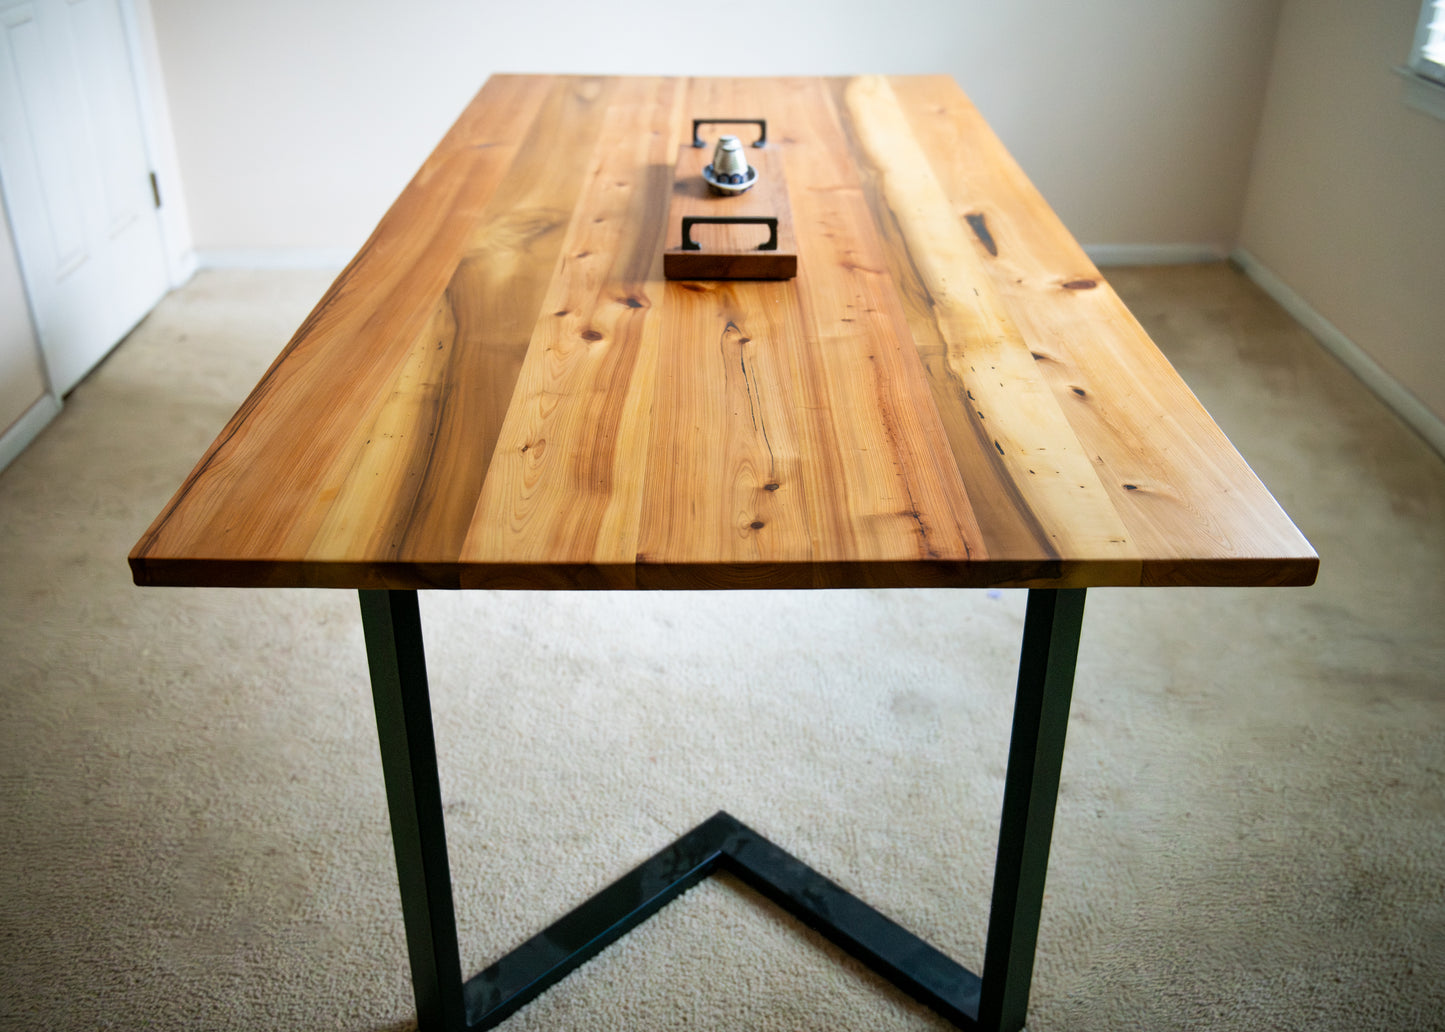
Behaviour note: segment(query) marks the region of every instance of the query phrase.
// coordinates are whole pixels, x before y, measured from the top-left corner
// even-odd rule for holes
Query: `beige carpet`
[[[1097,590],[1089,597],[1029,1026],[1034,1032],[1128,1029],[1445,1029],[1445,465],[1248,282],[1225,266],[1111,271],[1111,279],[1323,556],[1320,584],[1307,590]],[[134,589],[123,557],[329,280],[318,273],[207,272],[169,298],[70,399],[63,414],[0,480],[0,1028],[382,1030],[406,1027],[412,1007],[357,606],[351,592]],[[422,595],[464,964],[474,971],[717,809],[725,808],[970,966],[979,967],[1024,595],[1020,592],[875,592],[605,595],[436,593]],[[916,1030],[948,1027],[732,882],[714,880],[689,894],[507,1023],[514,1030]]]

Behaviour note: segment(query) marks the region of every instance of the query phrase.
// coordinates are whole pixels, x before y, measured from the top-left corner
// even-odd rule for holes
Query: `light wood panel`
[[[131,554],[137,582],[163,584],[604,588],[1309,583],[1318,565],[1312,550],[1118,300],[953,83],[944,77],[706,80],[500,76],[488,82]],[[797,279],[777,282],[664,282],[661,273],[673,163],[693,119],[720,111],[764,117],[787,173],[799,254]]]
[[[1052,391],[1140,555],[1151,559],[1141,574],[1144,583],[1251,582],[1275,559],[1310,553],[1309,546],[1241,457],[1139,325],[961,91],[945,77],[902,77],[889,81],[912,134],[949,197],[956,219],[982,227],[977,263],[1013,323],[1028,341],[1039,377]],[[1162,558],[1172,552],[1189,555],[1190,573],[1183,574]]]
[[[892,226],[893,275],[913,277],[925,306],[912,309],[911,330],[921,339],[930,362],[931,394],[939,406],[963,409],[954,426],[968,429],[953,450],[995,452],[989,463],[996,482],[1009,484],[1009,506],[1001,511],[1004,522],[1030,527],[1037,545],[1051,555],[1073,557],[1075,575],[1087,582],[1092,565],[1134,564],[1139,559],[1129,533],[1049,385],[1039,374],[1038,358],[983,265],[994,256],[998,244],[981,213],[956,213],[886,78],[860,77],[845,84],[842,101],[853,129],[855,161],[873,173],[872,205],[880,223]]]

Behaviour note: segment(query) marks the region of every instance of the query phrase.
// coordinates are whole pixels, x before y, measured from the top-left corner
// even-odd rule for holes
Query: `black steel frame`
[[[1084,603],[1085,589],[1032,589],[1029,593],[982,977],[972,973],[723,811],[718,813],[468,981],[462,981],[417,596],[415,591],[361,590],[360,598],[420,1032],[449,1032],[492,1028],[694,885],[718,870],[729,872],[960,1028],[985,1032],[1018,1032],[1026,1015]]]

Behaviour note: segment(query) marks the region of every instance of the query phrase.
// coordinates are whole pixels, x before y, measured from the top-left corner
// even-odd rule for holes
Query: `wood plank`
[[[1144,562],[1143,583],[1256,581],[1261,570],[1239,561],[1249,555],[1268,556],[1278,583],[1311,583],[1319,563],[1311,548],[1109,286],[958,87],[942,76],[890,79],[907,124],[950,203],[956,222],[977,224],[990,243],[975,248],[979,266],[1012,325],[1027,339],[1038,369],[1098,472],[1100,483],[1124,521]]]
[[[803,356],[810,390],[804,403],[812,418],[804,424],[809,453],[829,457],[816,471],[818,504],[813,506],[815,558],[821,561],[904,559],[958,560],[986,558],[984,543],[927,386],[898,293],[887,272],[882,242],[866,203],[837,113],[824,83],[816,80],[789,80],[770,92],[769,123],[778,125],[796,185],[794,204],[798,225],[809,227],[800,242],[799,294],[807,339],[815,345]]]
[[[468,586],[510,583],[511,572],[493,566],[545,564],[595,569],[609,586],[632,584],[660,321],[655,307],[662,294],[661,247],[671,156],[677,148],[683,89],[676,80],[622,79],[604,117],[584,187],[567,230],[566,243],[543,308],[461,554]]]
[[[601,138],[613,85],[600,79],[557,80],[537,115],[503,184],[474,223],[448,282],[412,342],[408,359],[386,397],[370,408],[364,434],[357,435],[349,464],[336,463],[316,493],[317,504],[326,506],[325,519],[314,533],[309,521],[299,525],[291,547],[304,548],[308,561],[338,561],[361,553],[392,561],[431,563],[455,560],[470,527],[490,456],[494,450],[591,161],[591,152]],[[572,145],[558,154],[550,145],[560,137]]]
[[[407,356],[420,328],[434,316],[433,302],[451,278],[470,231],[523,148],[527,132],[556,83],[543,77],[500,77],[489,80],[471,106],[493,113],[489,120],[462,122],[443,139],[352,261],[347,266],[132,551],[131,564],[138,582],[208,581],[216,576],[256,583],[313,583],[324,572],[305,569],[305,551],[325,515],[326,494],[313,489],[318,473],[351,466],[358,425],[385,394]],[[373,559],[363,554],[356,555],[353,576]]]
[[[889,272],[898,290],[928,381],[930,390],[961,475],[970,492],[970,498],[989,556],[1046,556],[1055,554],[1043,527],[1031,517],[1000,452],[993,446],[992,436],[948,366],[948,347],[934,314],[934,300],[913,263],[907,243],[885,197],[879,170],[870,163],[851,120],[844,118],[843,125],[860,182],[882,238]],[[846,112],[849,78],[836,78],[828,82],[837,108]]]
[[[664,254],[664,273],[668,279],[755,279],[764,280],[787,279],[797,274],[797,248],[782,156],[778,148],[748,148],[748,162],[758,170],[758,183],[744,194],[722,197],[713,195],[701,172],[711,160],[710,151],[685,143],[679,148],[673,181]],[[762,226],[700,226],[693,229],[692,238],[701,250],[682,251],[682,219],[696,216],[719,217],[771,217],[778,220],[776,249],[761,252],[758,245],[768,239],[768,230]]]
[[[1045,556],[1022,554],[1016,558],[1071,556],[1081,580],[1090,577],[1085,563],[1121,564],[1137,565],[1138,554],[1123,523],[1047,382],[1043,379],[1027,339],[1011,319],[991,279],[980,268],[981,241],[954,212],[886,79],[867,75],[848,82],[844,97],[859,144],[859,156],[876,174],[879,186],[876,203],[883,203],[921,285],[944,356],[930,371],[947,377],[948,389],[932,395],[971,413],[972,433],[953,450],[978,453],[980,439],[997,453],[1016,500],[1008,522],[1039,529]],[[1000,542],[990,542],[990,554],[999,557]]]
[[[775,282],[738,286],[725,283],[669,283],[663,321],[664,349],[660,357],[638,560],[650,566],[694,562],[699,555],[715,556],[720,564],[807,563],[812,554],[798,425],[801,414],[795,357],[801,342],[802,328],[796,293],[788,283]]]

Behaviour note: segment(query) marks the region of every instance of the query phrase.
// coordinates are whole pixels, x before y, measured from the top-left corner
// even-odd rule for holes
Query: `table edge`
[[[1304,587],[1315,583],[1320,563],[1317,554],[1182,561],[1086,560],[917,561],[682,564],[533,564],[388,562],[370,563],[264,560],[149,559],[132,555],[129,561],[135,585],[150,587],[279,587],[347,589],[528,590],[763,590],[837,588],[949,588],[1210,587]]]

